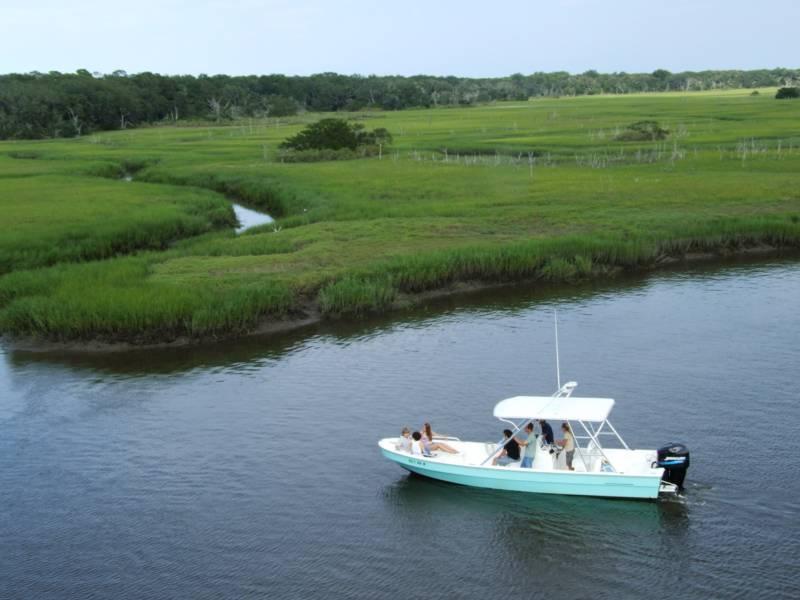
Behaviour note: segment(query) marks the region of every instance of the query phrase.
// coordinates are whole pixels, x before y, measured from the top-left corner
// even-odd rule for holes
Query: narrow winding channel
[[[237,220],[237,225],[235,229],[236,233],[241,233],[248,229],[258,226],[274,222],[274,219],[269,214],[249,208],[235,202],[231,202],[231,204]],[[125,173],[119,178],[124,182],[129,183],[134,181],[134,175],[131,173]]]
[[[209,347],[95,355],[34,354],[0,349],[0,598],[364,598],[732,598],[755,594],[773,599],[800,597],[800,481],[797,470],[800,383],[800,262],[773,261],[705,267],[541,293],[522,288],[447,300],[401,316],[362,323],[328,324],[270,339],[253,338]],[[581,394],[616,397],[614,423],[633,447],[651,447],[675,440],[687,442],[693,454],[687,494],[679,501],[647,502],[525,495],[463,488],[413,477],[380,457],[375,440],[429,419],[438,431],[473,439],[496,439],[501,426],[490,417],[495,401],[517,393],[550,393],[555,385],[551,308],[559,309],[562,376],[579,381]]]
[[[231,203],[238,222],[236,232],[240,233],[250,228],[274,222],[274,219],[268,214],[248,208],[236,203]]]

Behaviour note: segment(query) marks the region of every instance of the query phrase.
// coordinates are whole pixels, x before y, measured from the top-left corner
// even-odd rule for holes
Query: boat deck
[[[602,454],[590,445],[576,449],[573,462],[574,472],[615,472],[621,474],[652,474],[657,470],[650,467],[656,459],[656,450],[633,450],[604,448]],[[495,442],[443,441],[458,451],[456,455],[441,451],[436,451],[430,456],[420,458],[442,464],[461,466],[475,466],[492,467],[492,461],[487,459],[498,448]],[[568,471],[566,464],[566,452],[550,452],[549,448],[538,447],[533,463],[532,471]],[[400,438],[388,438],[381,441],[381,446],[389,450],[412,456],[400,448]],[[521,461],[514,461],[506,465],[498,465],[493,468],[499,469],[521,469]]]

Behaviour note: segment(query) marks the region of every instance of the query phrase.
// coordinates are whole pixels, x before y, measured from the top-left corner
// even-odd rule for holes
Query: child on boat
[[[413,441],[411,443],[411,454],[418,456],[431,456],[431,453],[427,450],[422,441],[422,436],[419,431],[414,431],[411,435]]]
[[[411,453],[412,449],[412,444],[411,433],[408,427],[403,427],[401,431],[401,436],[397,445],[397,449],[400,450]]]

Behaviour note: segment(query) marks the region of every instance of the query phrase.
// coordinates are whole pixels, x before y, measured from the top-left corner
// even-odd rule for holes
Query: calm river
[[[91,356],[41,355],[0,350],[0,598],[361,598],[365,599],[512,598],[797,598],[800,594],[800,262],[777,260],[658,273],[647,277],[561,290],[501,290],[443,302],[411,313],[358,325],[326,325],[270,340],[252,339],[213,347]],[[616,397],[612,420],[631,446],[655,447],[674,440],[686,442],[693,454],[683,501],[646,502],[526,495],[463,488],[414,477],[380,457],[376,440],[429,419],[438,431],[479,440],[496,440],[501,426],[490,416],[495,401],[519,393],[550,394],[555,388],[552,307],[559,309],[562,377],[579,381],[578,394]]]

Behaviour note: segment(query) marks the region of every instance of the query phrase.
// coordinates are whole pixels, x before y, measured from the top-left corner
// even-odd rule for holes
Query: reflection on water
[[[797,388],[800,264],[791,260],[690,269],[567,288],[503,288],[435,302],[400,315],[357,323],[332,322],[271,338],[254,337],[216,345],[107,354],[0,352],[0,597],[73,598],[94,597],[433,598],[468,597],[640,597],[674,592],[685,598],[732,597],[759,581],[759,593],[773,597],[798,596],[800,483],[786,472],[796,461]],[[580,394],[615,396],[614,424],[632,446],[651,448],[674,439],[687,442],[693,454],[685,499],[654,502],[539,496],[465,488],[410,475],[379,456],[375,440],[428,419],[439,430],[468,439],[495,439],[502,428],[490,415],[496,400],[519,393],[549,393],[555,386],[551,308],[559,307],[562,376],[580,381]]]
[[[428,511],[437,506],[445,506],[464,514],[465,518],[500,515],[504,518],[511,517],[518,523],[528,523],[547,539],[568,528],[581,529],[598,521],[598,515],[608,525],[629,527],[634,525],[641,534],[655,534],[662,525],[661,519],[675,520],[670,524],[675,526],[686,519],[689,508],[688,498],[677,498],[656,503],[613,499],[536,495],[458,486],[430,479],[414,474],[404,474],[384,489],[384,497],[386,502],[414,515]]]
[[[632,592],[645,586],[662,584],[664,572],[653,565],[654,557],[662,555],[671,562],[671,571],[687,567],[686,547],[691,535],[689,527],[690,501],[644,502],[588,498],[528,495],[507,492],[459,487],[408,474],[387,487],[384,496],[395,526],[418,533],[421,539],[428,539],[445,511],[447,521],[459,523],[459,531],[469,533],[468,539],[480,539],[484,563],[491,566],[493,576],[490,583],[475,581],[472,585],[486,588],[483,593],[492,595],[493,581],[518,581],[521,573],[566,585],[573,595],[595,597],[599,590],[621,590],[632,577],[638,584],[627,588]],[[587,565],[588,579],[576,578],[576,565]],[[444,531],[440,534],[453,541],[453,531]]]
[[[272,217],[265,213],[250,209],[236,203],[232,203],[232,207],[236,216],[238,223],[236,230],[237,234],[245,230],[253,227],[274,222]]]
[[[255,361],[277,359],[308,347],[329,341],[342,345],[355,343],[400,330],[418,329],[424,332],[426,328],[446,322],[456,325],[463,321],[521,316],[535,308],[544,314],[536,319],[544,325],[548,318],[552,322],[552,308],[571,305],[584,312],[591,301],[602,302],[624,295],[630,297],[644,297],[650,289],[662,282],[690,282],[702,285],[740,275],[757,279],[760,274],[773,272],[776,266],[796,264],[796,258],[758,262],[730,259],[722,266],[716,263],[691,265],[662,270],[654,274],[620,276],[616,279],[585,282],[567,285],[557,284],[504,286],[427,300],[424,305],[389,315],[363,317],[357,321],[346,320],[325,322],[291,331],[263,336],[253,336],[187,347],[151,348],[118,352],[49,351],[41,352],[15,349],[11,344],[6,348],[0,347],[0,353],[17,366],[39,363],[64,365],[121,374],[177,373],[196,368],[224,367],[228,370],[253,368]]]

